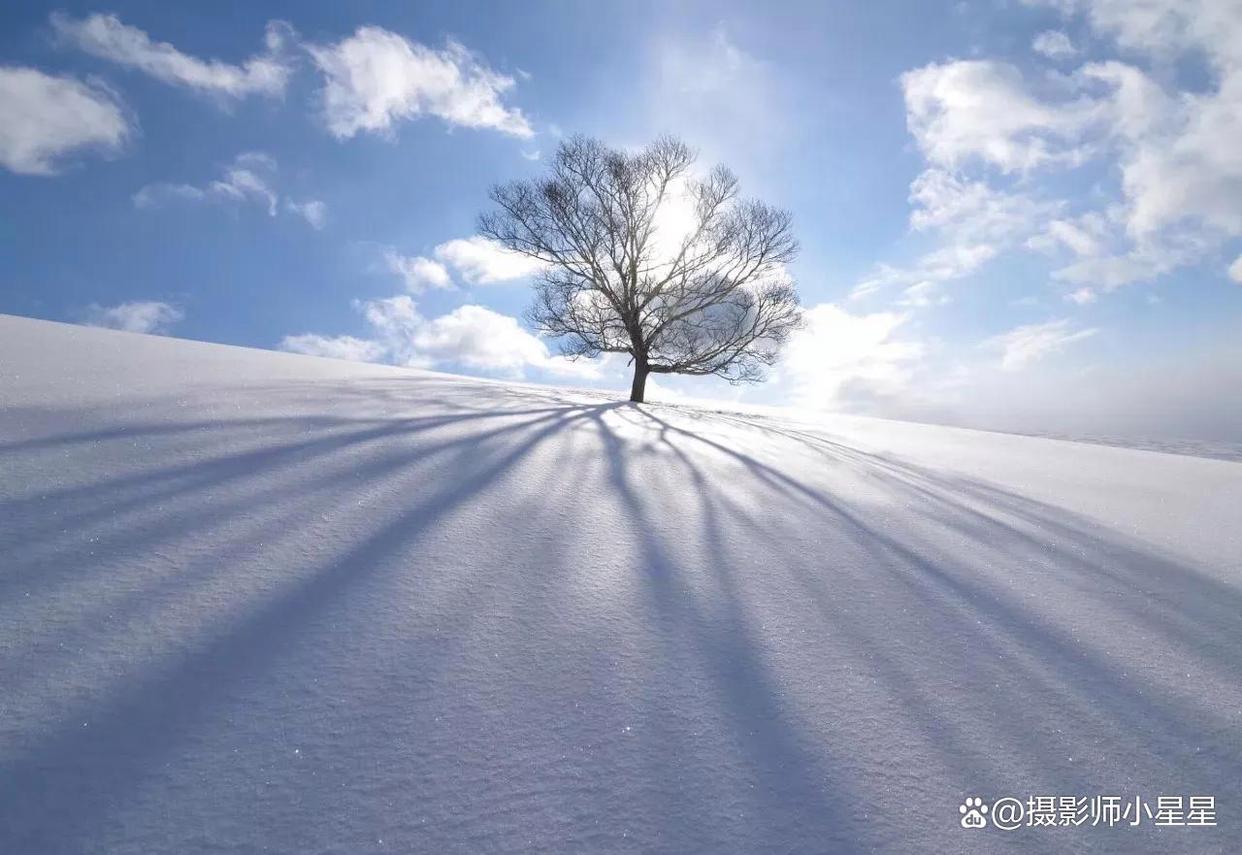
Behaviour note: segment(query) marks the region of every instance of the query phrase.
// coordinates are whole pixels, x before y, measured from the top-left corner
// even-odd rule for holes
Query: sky
[[[652,399],[704,398],[1029,431],[1239,440],[1242,430],[1242,0],[966,0],[950,3],[435,3],[221,2],[191,8],[160,2],[9,4],[0,9],[0,312],[218,342],[575,386],[628,389],[625,360],[569,361],[522,323],[536,267],[485,242],[474,230],[492,184],[538,176],[565,135],[584,133],[628,150],[670,132],[697,148],[702,168],[723,162],[737,173],[745,194],[791,211],[803,251],[791,267],[808,319],[764,385],[734,387],[715,379],[658,377]]]

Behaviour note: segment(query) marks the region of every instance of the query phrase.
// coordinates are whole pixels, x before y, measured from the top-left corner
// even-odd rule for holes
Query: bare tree
[[[801,319],[797,294],[783,267],[798,251],[789,213],[739,196],[736,176],[719,165],[703,178],[692,173],[696,153],[679,140],[663,137],[638,153],[626,153],[579,135],[560,144],[547,177],[498,185],[489,194],[499,209],[480,217],[480,232],[505,247],[545,263],[527,319],[541,332],[561,339],[563,352],[570,357],[594,357],[602,353],[628,353],[635,368],[630,400],[642,402],[648,374],[716,375],[734,383],[759,381]]]

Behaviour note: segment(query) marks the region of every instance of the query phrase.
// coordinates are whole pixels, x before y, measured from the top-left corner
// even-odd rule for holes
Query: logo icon
[[[959,812],[962,816],[959,824],[966,829],[983,828],[987,825],[985,815],[989,809],[981,797],[967,797],[959,808]]]

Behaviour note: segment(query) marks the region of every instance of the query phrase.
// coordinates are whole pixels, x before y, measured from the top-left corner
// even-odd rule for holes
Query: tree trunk
[[[630,401],[640,403],[644,402],[645,385],[649,370],[645,359],[635,359],[633,380],[631,391]]]

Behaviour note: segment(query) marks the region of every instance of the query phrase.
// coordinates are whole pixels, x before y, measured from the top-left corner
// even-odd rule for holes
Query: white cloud
[[[281,343],[281,349],[317,355],[428,368],[464,368],[482,373],[512,377],[543,374],[559,377],[589,378],[598,376],[600,366],[596,362],[572,361],[552,354],[542,340],[523,329],[516,319],[477,305],[467,305],[435,318],[424,318],[411,296],[401,295],[385,299],[355,302],[355,308],[362,313],[372,330],[372,338],[361,339],[348,336],[334,337],[306,334],[286,337]]]
[[[276,160],[263,152],[246,152],[236,156],[223,170],[220,178],[201,185],[169,183],[157,183],[144,186],[132,196],[133,202],[139,209],[156,209],[173,202],[215,203],[220,204],[256,204],[274,217],[282,207],[280,196],[275,186]],[[315,229],[322,229],[326,223],[327,204],[319,200],[294,201],[286,199],[283,205],[285,211],[301,218]]]
[[[960,174],[938,168],[924,170],[911,184],[909,199],[914,206],[910,218],[911,227],[917,231],[948,232],[960,243],[1010,243],[1024,235],[1055,212],[1058,204],[1037,199],[1028,193],[999,189],[982,180],[966,178]]]
[[[1169,227],[1188,224],[1227,235],[1242,235],[1242,147],[1235,142],[1242,137],[1242,6],[1234,0],[1143,0],[1134,3],[1117,0],[1086,0],[1073,6],[1083,11],[1097,34],[1114,37],[1120,47],[1163,63],[1185,55],[1206,58],[1213,80],[1209,86],[1198,91],[1170,91],[1139,68],[1117,61],[1087,64],[1078,73],[1084,84],[1094,82],[1107,87],[1099,105],[1108,136],[1118,146],[1129,233],[1139,239]]]
[[[475,128],[488,128],[521,138],[530,138],[534,133],[522,111],[505,105],[501,97],[516,85],[514,79],[490,69],[483,60],[455,41],[449,41],[444,49],[433,49],[379,27],[367,26],[335,44],[306,46],[326,80],[321,93],[323,119],[332,135],[344,140],[362,132],[390,133],[394,123],[426,114],[439,117],[451,125]]]
[[[966,60],[932,64],[904,73],[900,78],[906,102],[908,128],[930,164],[953,169],[976,161],[991,164],[1005,172],[1026,171],[1051,162],[1078,162],[1085,155],[1072,141],[1091,116],[1088,103],[1064,99],[1047,103],[1030,90],[1020,71],[1008,63],[990,60]]]
[[[101,83],[83,82],[67,76],[51,76],[32,68],[4,66],[0,70],[0,165],[16,173],[32,175],[51,175],[56,173],[66,158],[75,153],[91,149],[112,152],[119,149],[131,133],[131,127],[118,97]]]
[[[477,305],[465,305],[447,314],[422,323],[412,337],[412,360],[424,361],[428,364],[459,362],[469,367],[485,370],[501,371],[517,375],[527,366],[545,365],[550,357],[547,346],[537,338],[521,328],[516,319]]]
[[[905,288],[899,300],[898,305],[914,308],[921,308],[949,303],[951,298],[942,292],[941,283],[930,280],[924,280]]]
[[[1175,123],[1176,97],[1168,92],[1139,68],[1119,61],[1110,60],[1085,64],[1074,73],[1073,80],[1075,84],[1093,93],[1099,136],[1113,144],[1172,130]]]
[[[463,239],[455,239],[438,245],[435,249],[436,258],[452,267],[470,284],[491,284],[529,277],[541,271],[544,265],[538,261],[509,250],[486,238],[477,235]]]
[[[377,342],[348,336],[327,337],[315,334],[302,334],[284,337],[279,345],[282,350],[308,355],[362,362],[377,362],[382,360],[385,354],[385,348]]]
[[[283,94],[291,72],[291,66],[283,52],[293,33],[288,25],[278,21],[269,22],[265,35],[265,51],[236,65],[213,59],[204,60],[184,53],[169,43],[153,41],[143,30],[123,23],[115,14],[94,14],[79,20],[58,11],[51,16],[52,26],[62,40],[93,56],[141,71],[163,82],[217,95],[239,98],[253,94],[276,96]]]
[[[408,291],[417,294],[429,288],[440,288],[445,289],[453,287],[452,279],[447,269],[439,262],[422,256],[408,257],[389,249],[383,254],[388,270],[401,276]]]
[[[870,297],[892,286],[911,286],[923,283],[940,283],[963,277],[976,271],[997,254],[997,248],[987,244],[963,244],[949,243],[916,259],[913,265],[906,267],[896,267],[882,263],[870,275],[855,286],[848,297],[853,301]]]
[[[833,304],[824,303],[809,307],[804,314],[807,325],[790,339],[779,365],[779,383],[787,389],[791,401],[797,406],[816,408],[845,406],[859,399],[865,400],[896,395],[906,390],[914,369],[926,350],[922,342],[898,339],[897,334],[909,318],[904,314],[884,312],[856,316]]]
[[[1097,256],[1103,254],[1109,225],[1100,214],[1092,212],[1077,220],[1057,219],[1049,222],[1042,233],[1035,235],[1027,241],[1027,247],[1054,254],[1063,246],[1078,256]]]
[[[1217,63],[1242,63],[1237,47],[1242,37],[1242,11],[1235,0],[1023,0],[1027,5],[1052,7],[1067,17],[1080,13],[1085,14],[1092,28],[1101,35],[1113,38],[1123,49],[1147,54],[1165,61],[1187,52],[1200,51]]]
[[[1123,181],[1126,194],[1131,202],[1130,231],[1141,236],[1188,219],[1230,235],[1242,235],[1242,147],[1237,141],[1242,139],[1242,71],[1231,74],[1214,93],[1187,96],[1177,101],[1176,131],[1129,139],[1132,148],[1123,162]]]
[[[134,301],[108,307],[93,304],[86,309],[81,322],[85,325],[140,333],[167,334],[172,326],[184,319],[184,311],[167,303],[156,301]]]
[[[157,208],[170,201],[251,202],[259,204],[273,217],[277,212],[278,195],[272,186],[272,176],[276,168],[275,161],[268,155],[258,152],[247,152],[238,155],[223,171],[222,177],[202,186],[183,184],[159,183],[143,186],[133,197],[134,205],[140,208]]]
[[[1044,197],[1028,181],[1001,186],[987,173],[971,176],[972,169],[992,166],[1003,172],[1028,172],[1036,167],[1077,162],[1086,152],[1074,136],[1093,114],[1088,104],[1058,84],[1059,103],[1045,103],[1034,96],[1016,68],[1003,63],[976,60],[929,65],[902,75],[908,126],[929,164],[910,186],[911,229],[934,236],[940,246],[923,254],[911,266],[897,267],[883,264],[853,290],[852,298],[866,297],[891,285],[907,286],[897,305],[919,307],[934,304],[927,296],[935,284],[969,276],[1001,254],[1029,242],[1064,210],[1064,201]],[[1045,247],[1056,243],[1045,236]]]
[[[1242,67],[1221,66],[1215,88],[1197,92],[1169,91],[1140,68],[1117,61],[1086,64],[1075,73],[1075,80],[1096,99],[1094,108],[1100,144],[1107,144],[1120,168],[1126,228],[1130,236],[1138,241],[1169,227],[1187,225],[1224,234],[1242,235],[1242,148],[1232,143],[1242,136]]]
[[[983,347],[1001,352],[1001,368],[1008,371],[1020,370],[1048,356],[1062,351],[1071,344],[1094,335],[1098,330],[1094,328],[1074,329],[1072,321],[1067,318],[1043,323],[1024,325],[988,339],[983,343]]]
[[[1054,280],[1075,285],[1090,286],[1097,295],[1136,282],[1149,281],[1200,258],[1211,248],[1212,240],[1194,229],[1179,228],[1130,237],[1126,229],[1127,210],[1124,204],[1113,204],[1103,211],[1089,211],[1079,216],[1049,221],[1044,229],[1027,240],[1025,246],[1064,262],[1050,274]]]
[[[266,205],[269,215],[275,216],[277,204],[277,195],[270,185],[270,175],[276,171],[276,165],[274,159],[267,155],[259,152],[247,152],[237,156],[232,165],[225,169],[223,178],[212,182],[208,188],[208,193],[237,201],[256,200]]]
[[[923,254],[910,265],[903,267],[881,264],[852,290],[851,299],[862,299],[891,286],[915,286],[925,283],[942,283],[974,274],[995,256],[1018,243],[1059,210],[1061,204],[1038,199],[1028,193],[998,190],[984,181],[967,179],[958,174],[939,168],[930,168],[919,175],[911,185],[910,200],[914,207],[910,219],[913,230],[934,235],[941,245]],[[900,303],[907,306],[931,305],[906,293]],[[933,286],[925,284],[920,290],[927,291]]]
[[[1032,42],[1032,50],[1052,60],[1065,60],[1075,57],[1079,53],[1065,32],[1055,30],[1049,30],[1037,34]]]
[[[950,244],[926,255],[920,260],[921,270],[927,277],[939,281],[957,278],[975,270],[996,255],[996,248],[987,244]]]
[[[297,202],[290,200],[285,200],[285,207],[287,211],[303,218],[316,230],[321,230],[327,223],[327,205],[323,201],[311,199],[301,202]]]
[[[1052,279],[1072,286],[1066,298],[1080,302],[1134,282],[1149,281],[1209,257],[1229,239],[1242,237],[1242,145],[1242,29],[1242,3],[1227,0],[1029,0],[1028,4],[1052,6],[1068,17],[1081,15],[1096,38],[1113,41],[1126,58],[1086,63],[1068,75],[1056,72],[1025,76],[1012,64],[989,59],[935,63],[906,73],[901,78],[910,133],[925,157],[926,169],[911,185],[911,228],[933,234],[942,245],[906,268],[881,265],[854,292],[863,296],[895,283],[905,287],[967,275],[980,267],[974,260],[1023,247],[1045,253],[1059,264],[1051,272]],[[1074,197],[1073,183],[1044,181],[1047,172],[1072,169],[1093,159],[1114,167],[1086,193]],[[1170,69],[1182,59],[1203,63],[1207,78],[1192,89],[1178,89]],[[1068,59],[1073,46],[1060,30],[1039,35],[1033,47],[1056,58]],[[903,293],[900,305],[919,304]]]
[[[1228,270],[1228,274],[1231,279],[1237,283],[1242,284],[1242,254],[1229,266]]]
[[[452,288],[454,284],[450,270],[461,280],[469,284],[496,284],[530,277],[544,269],[543,263],[507,249],[495,242],[476,234],[468,238],[453,239],[437,245],[433,250],[434,259],[423,256],[405,256],[391,249],[385,251],[384,257],[386,269],[401,276],[409,292],[418,294],[429,288]]]
[[[1078,305],[1087,305],[1096,302],[1098,295],[1091,287],[1082,287],[1066,295],[1065,299]]]
[[[1203,236],[1192,232],[1183,231],[1166,234],[1147,236],[1143,239],[1096,255],[1083,256],[1052,272],[1053,279],[1069,283],[1095,285],[1106,292],[1132,283],[1150,281],[1177,268],[1194,262],[1205,254],[1211,244]]]

